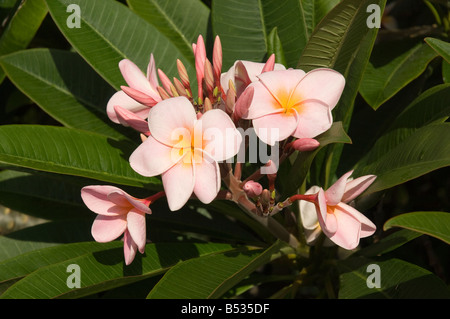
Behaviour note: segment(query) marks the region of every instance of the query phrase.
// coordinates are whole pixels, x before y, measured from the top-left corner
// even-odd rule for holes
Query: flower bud
[[[263,189],[262,185],[257,182],[250,180],[244,184],[243,189],[247,195],[247,196],[252,198],[261,195]]]
[[[291,143],[291,147],[296,150],[305,152],[308,151],[312,151],[316,149],[320,144],[317,140],[310,138],[300,138]]]

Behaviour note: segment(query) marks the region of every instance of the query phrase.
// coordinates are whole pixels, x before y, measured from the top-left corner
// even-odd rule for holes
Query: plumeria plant
[[[401,26],[401,1],[369,0],[272,1],[182,0],[24,0],[5,5],[7,22],[0,39],[0,90],[6,93],[5,114],[13,113],[24,100],[43,111],[37,123],[4,122],[0,127],[0,204],[39,219],[42,223],[0,236],[0,298],[78,298],[82,297],[175,299],[232,298],[450,298],[448,264],[450,217],[448,211],[448,168],[450,158],[448,118],[450,114],[450,55],[448,6],[438,1],[419,1],[428,11],[429,29],[413,36],[408,33],[415,25]],[[41,30],[58,33],[57,48],[41,44]],[[433,188],[429,194],[413,195],[416,185]],[[418,262],[416,249],[430,258]],[[70,274],[73,264],[79,272]]]

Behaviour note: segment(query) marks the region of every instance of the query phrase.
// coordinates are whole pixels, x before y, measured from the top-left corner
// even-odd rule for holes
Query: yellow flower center
[[[274,97],[275,99],[274,106],[277,108],[283,108],[284,112],[283,113],[287,115],[291,115],[294,111],[295,109],[298,113],[300,110],[300,106],[303,99],[302,98],[299,94],[294,91],[288,91],[284,89],[282,89],[277,92],[276,93]]]

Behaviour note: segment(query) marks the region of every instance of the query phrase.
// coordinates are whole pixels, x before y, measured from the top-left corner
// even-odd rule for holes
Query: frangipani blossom
[[[148,121],[150,135],[133,153],[130,158],[130,165],[135,171],[144,176],[153,176],[162,175],[162,180],[169,207],[172,211],[180,209],[189,199],[193,192],[202,203],[210,203],[218,194],[221,184],[221,180],[218,162],[226,160],[236,155],[239,149],[242,138],[239,132],[227,114],[219,109],[214,109],[206,112],[199,118],[192,105],[186,97],[175,97],[163,101],[154,106],[150,111]]]
[[[237,111],[243,119],[251,120],[256,133],[261,140],[267,144],[272,145],[291,136],[298,138],[313,138],[329,129],[332,124],[332,110],[336,105],[342,93],[345,83],[344,77],[339,73],[331,69],[319,68],[306,73],[302,70],[292,69],[278,71],[264,72],[256,77],[260,80],[250,84],[243,93],[236,105]]]
[[[350,250],[357,247],[360,239],[371,235],[375,232],[376,227],[370,220],[357,210],[348,204],[370,186],[377,177],[374,175],[368,175],[360,177],[354,180],[349,180],[353,170],[345,174],[330,187],[326,191],[315,185],[304,194],[317,194],[317,199],[316,203],[304,201],[300,201],[300,210],[302,222],[305,229],[306,238],[308,243],[313,243],[317,238],[321,231],[334,243],[346,249]]]
[[[146,239],[146,225],[145,214],[152,214],[149,206],[151,199],[138,199],[131,196],[124,191],[116,187],[104,185],[94,185],[82,188],[81,192],[81,196],[86,206],[92,211],[98,214],[93,223],[91,230],[92,235],[96,241],[101,243],[113,241],[123,234],[125,263],[128,265],[134,260],[137,250],[143,253],[145,249]]]
[[[107,114],[111,121],[118,124],[127,124],[125,123],[121,123],[116,113],[115,107],[119,106],[133,113],[138,117],[145,120],[148,116],[148,113],[151,107],[162,100],[160,95],[157,90],[158,84],[157,73],[153,55],[151,55],[149,64],[147,70],[147,77],[132,61],[125,59],[119,62],[119,68],[128,86],[121,86],[122,90],[118,91],[112,96],[107,105]]]

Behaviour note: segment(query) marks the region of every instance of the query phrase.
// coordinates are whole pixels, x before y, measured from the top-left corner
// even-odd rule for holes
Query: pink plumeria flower
[[[144,254],[146,239],[146,225],[145,214],[152,214],[149,207],[150,199],[138,199],[131,196],[124,191],[114,186],[100,185],[93,185],[82,188],[81,192],[81,196],[86,206],[92,211],[98,214],[93,223],[91,230],[92,235],[97,242],[103,243],[113,241],[123,234],[125,263],[128,265],[134,260],[137,250]]]
[[[148,113],[151,107],[162,100],[160,95],[157,90],[158,84],[157,73],[153,55],[151,55],[149,64],[147,70],[147,76],[131,61],[127,59],[120,61],[119,66],[121,72],[128,86],[121,86],[122,90],[118,91],[112,96],[107,105],[107,114],[111,121],[118,124],[125,124],[118,118],[115,107],[119,106],[134,114],[141,119],[145,119],[148,117]]]
[[[251,120],[256,133],[261,140],[267,144],[272,145],[291,136],[298,138],[313,138],[329,129],[332,124],[332,116],[331,112],[339,100],[345,84],[345,78],[339,73],[331,69],[321,68],[306,73],[302,70],[294,69],[266,72],[257,76],[259,81],[251,83],[241,96],[243,103],[237,102],[236,106],[237,110],[243,119]]]
[[[317,194],[317,202],[313,203],[305,201],[300,201],[300,207],[301,219],[304,227],[307,243],[312,244],[322,232],[334,243],[346,249],[351,250],[357,247],[360,239],[371,235],[376,231],[376,226],[365,216],[353,207],[348,204],[358,196],[372,184],[377,177],[374,175],[366,175],[353,180],[349,179],[353,171],[349,171],[339,179],[329,188],[325,191],[318,186],[314,186],[308,190],[305,194]]]
[[[199,118],[192,105],[186,97],[174,97],[160,102],[150,110],[148,120],[150,135],[133,153],[130,158],[130,165],[135,171],[144,176],[153,176],[162,175],[162,180],[169,207],[172,211],[180,209],[189,199],[193,193],[202,203],[210,203],[217,195],[220,189],[221,180],[218,162],[226,160],[236,155],[239,150],[242,137],[227,114],[221,110],[215,109],[206,112]]]

